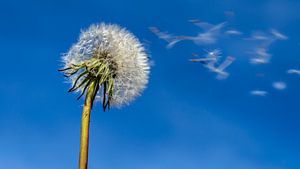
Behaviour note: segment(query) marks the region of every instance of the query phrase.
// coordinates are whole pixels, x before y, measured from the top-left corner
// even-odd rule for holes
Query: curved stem
[[[95,89],[96,82],[94,81],[92,81],[89,86],[86,96],[84,105],[82,113],[81,125],[80,140],[80,147],[79,160],[79,164],[78,169],[87,169],[88,159],[88,155],[89,137],[89,129],[90,117],[91,107],[92,109],[93,100]]]

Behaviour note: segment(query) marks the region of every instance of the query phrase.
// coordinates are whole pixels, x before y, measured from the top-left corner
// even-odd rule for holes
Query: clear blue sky
[[[23,169],[73,169],[77,167],[77,161],[79,145],[79,132],[82,100],[76,101],[77,95],[67,93],[70,84],[66,84],[62,74],[57,71],[61,66],[60,57],[77,39],[81,29],[87,28],[91,23],[106,22],[117,23],[133,32],[142,41],[146,40],[151,42],[147,47],[152,59],[155,63],[151,70],[150,83],[142,96],[129,106],[103,113],[100,104],[96,104],[92,112],[91,127],[89,169],[272,169],[300,169],[300,76],[286,74],[288,68],[300,68],[300,12],[300,1],[276,0],[263,1],[259,0],[244,1],[232,0],[170,0],[166,1],[156,0],[147,1],[135,0],[122,1],[118,0],[97,1],[87,0],[71,0],[33,1],[9,0],[0,2],[0,49],[1,53],[0,104],[0,168]],[[207,47],[212,48],[218,47],[224,50],[225,55],[234,55],[236,61],[229,67],[230,77],[223,81],[216,80],[214,74],[208,71],[199,64],[192,64],[188,60],[193,52],[203,53],[203,48],[184,41],[168,51],[165,47],[166,43],[158,38],[147,29],[150,25],[177,34],[197,34],[198,28],[186,21],[195,18],[215,24],[228,20],[231,26],[247,34],[255,30],[268,30],[274,27],[288,36],[288,40],[274,43],[269,50],[273,54],[271,62],[265,65],[251,65],[247,57],[233,40]],[[269,91],[266,97],[250,96],[249,91],[257,88]],[[288,85],[285,90],[279,91],[271,87],[273,81],[283,81]],[[234,12],[234,18],[224,16],[225,10]]]

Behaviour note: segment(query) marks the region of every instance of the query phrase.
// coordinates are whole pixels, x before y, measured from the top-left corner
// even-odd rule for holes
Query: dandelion
[[[68,92],[80,92],[78,99],[85,95],[85,102],[83,107],[81,127],[80,148],[79,165],[79,169],[87,169],[88,148],[89,126],[90,111],[91,111],[95,98],[100,98],[102,101],[102,106],[104,111],[108,109],[112,106],[117,107],[128,104],[141,94],[141,93],[148,83],[149,69],[149,64],[147,56],[142,45],[135,36],[125,29],[113,24],[102,24],[92,25],[86,30],[82,32],[77,43],[74,44],[67,53],[62,56],[64,65],[64,69],[61,69],[72,85]]]

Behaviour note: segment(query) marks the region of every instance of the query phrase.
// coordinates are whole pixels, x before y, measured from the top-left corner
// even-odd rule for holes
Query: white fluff
[[[285,82],[279,81],[277,82],[273,82],[273,84],[272,84],[274,88],[278,90],[282,90],[286,89],[287,86]]]
[[[254,96],[266,96],[268,94],[267,91],[259,90],[254,90],[250,91],[250,94]]]
[[[100,24],[92,25],[86,30],[81,32],[78,42],[73,45],[67,53],[62,56],[65,67],[68,67],[72,64],[79,64],[91,58],[96,49],[104,52],[108,52],[111,57],[111,62],[117,63],[117,74],[114,80],[114,94],[111,101],[111,105],[114,106],[119,107],[125,104],[128,104],[138,96],[139,96],[148,83],[149,71],[150,69],[147,55],[142,45],[134,35],[125,29],[113,24],[106,24],[102,23]],[[70,82],[73,84],[76,77],[70,78]],[[98,92],[97,97],[101,97],[102,92]]]

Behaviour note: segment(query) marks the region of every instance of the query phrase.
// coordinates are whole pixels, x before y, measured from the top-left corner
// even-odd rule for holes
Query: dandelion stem
[[[92,107],[94,94],[96,91],[95,92],[96,81],[92,81],[89,86],[88,89],[86,96],[84,105],[82,113],[81,127],[80,138],[80,147],[79,160],[79,164],[78,169],[87,169],[88,159],[88,154],[89,136],[89,131],[90,115],[91,109]]]

